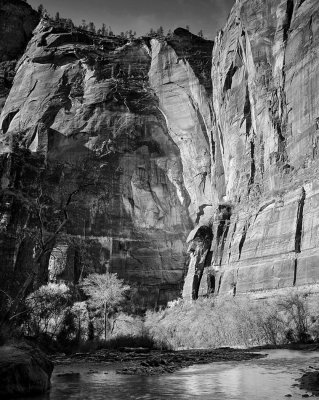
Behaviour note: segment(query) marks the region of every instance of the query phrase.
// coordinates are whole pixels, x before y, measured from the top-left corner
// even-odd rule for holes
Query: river
[[[39,400],[69,400],[73,399],[84,400],[101,400],[112,399],[116,400],[135,399],[172,399],[233,400],[271,400],[284,399],[286,395],[291,395],[291,399],[300,399],[307,393],[296,386],[296,381],[309,366],[319,367],[319,352],[313,352],[282,350],[267,350],[268,356],[264,358],[238,362],[221,362],[202,365],[197,365],[180,370],[172,374],[167,374],[159,376],[132,376],[115,374],[112,365],[94,364],[74,364],[70,366],[56,366],[52,378],[52,388],[48,394],[32,398]]]

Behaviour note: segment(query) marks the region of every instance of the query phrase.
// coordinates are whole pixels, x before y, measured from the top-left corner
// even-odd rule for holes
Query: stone
[[[50,379],[53,369],[53,364],[40,350],[23,343],[18,344],[11,344],[0,346],[0,394],[1,398],[9,398],[21,396],[27,396],[45,393],[50,387]]]
[[[151,65],[151,57],[147,42],[139,39],[131,41],[117,37],[97,38],[90,34],[76,31],[68,32],[65,28],[43,19],[36,29],[25,53],[18,63],[14,83],[1,115],[0,124],[3,133],[0,146],[3,159],[3,189],[6,189],[3,200],[8,205],[3,217],[2,241],[7,244],[5,263],[0,268],[7,281],[23,283],[25,272],[33,268],[32,251],[36,244],[29,243],[30,253],[19,240],[13,239],[21,229],[22,220],[30,215],[22,196],[25,187],[29,187],[28,197],[34,204],[38,187],[44,188],[56,207],[67,198],[68,193],[89,168],[93,171],[99,189],[82,192],[69,207],[70,220],[63,232],[64,237],[56,241],[50,251],[51,256],[45,261],[46,270],[42,272],[42,283],[48,280],[77,282],[84,274],[109,270],[139,287],[139,294],[133,298],[142,306],[165,304],[179,295],[183,278],[186,255],[184,243],[191,226],[188,206],[189,198],[183,179],[183,168],[179,149],[170,136],[158,99],[150,85],[148,75]],[[34,167],[34,184],[30,184],[26,158]],[[21,209],[21,215],[14,220],[12,211],[14,207]],[[10,161],[20,150],[23,154],[16,162]],[[18,161],[25,173],[16,175]],[[28,228],[35,228],[39,222],[33,219]],[[14,271],[14,276],[9,279],[7,271]],[[20,261],[27,259],[28,266]],[[63,174],[57,171],[63,168]],[[10,264],[17,267],[8,268]]]
[[[0,3],[0,112],[5,102],[6,98],[9,93],[15,74],[15,67],[18,59],[23,53],[32,35],[33,30],[39,22],[39,14],[31,8],[31,6],[26,3],[19,0],[1,0]]]
[[[213,41],[202,39],[180,28],[167,38],[147,37],[131,40],[115,37],[100,37],[47,20],[40,22],[16,67],[13,84],[0,116],[1,194],[0,272],[5,290],[14,292],[34,265],[34,236],[20,240],[23,226],[39,231],[39,221],[31,218],[30,205],[36,201],[38,187],[45,183],[52,216],[57,215],[61,198],[84,177],[95,182],[95,191],[85,191],[70,204],[68,222],[43,261],[42,280],[70,280],[76,283],[84,273],[109,270],[137,285],[136,298],[142,307],[162,305],[182,294],[187,300],[199,296],[274,292],[293,287],[308,287],[317,292],[318,278],[318,137],[319,127],[318,102],[318,21],[319,5],[317,1],[268,0],[237,0],[224,27]]]
[[[213,51],[212,65],[213,109],[215,117],[212,138],[214,145],[212,155],[212,190],[218,200],[212,201],[212,208],[216,210],[224,203],[232,205],[229,227],[222,238],[222,247],[216,229],[217,221],[213,222],[212,256],[207,255],[203,276],[206,281],[213,271],[214,279],[217,283],[215,294],[232,294],[266,291],[294,287],[311,287],[315,292],[319,277],[317,265],[317,225],[316,208],[318,159],[317,154],[317,116],[313,105],[319,101],[316,89],[318,82],[318,44],[313,38],[318,35],[318,5],[317,1],[299,2],[274,0],[267,2],[240,0],[234,5],[224,29],[218,34]],[[208,295],[209,289],[207,283],[203,282],[200,295]],[[186,282],[198,279],[190,268]]]
[[[210,152],[213,117],[210,105],[209,97],[211,89],[211,82],[209,76],[211,65],[211,57],[213,42],[202,39],[191,34],[183,29],[177,29],[174,33],[173,39],[162,42],[155,39],[151,40],[152,50],[152,61],[149,73],[150,83],[159,99],[159,109],[164,116],[168,127],[169,134],[174,142],[178,146],[183,167],[183,177],[190,200],[189,209],[193,223],[199,223],[202,216],[205,212],[205,208],[211,206],[213,194],[211,188],[211,157]],[[199,70],[201,74],[195,74]],[[193,66],[196,61],[196,68]]]

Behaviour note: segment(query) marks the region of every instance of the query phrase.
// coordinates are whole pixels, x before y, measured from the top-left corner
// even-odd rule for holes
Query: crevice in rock
[[[263,140],[261,140],[260,147],[260,158],[259,167],[261,176],[263,179],[265,168],[265,161],[264,163],[265,155],[265,146]]]
[[[141,265],[144,266],[143,262],[136,257],[131,254],[133,253],[128,254],[131,256],[129,257],[136,261]]]
[[[279,123],[277,126],[278,138],[278,156],[278,161],[285,161],[286,159],[286,141],[284,136],[282,133],[282,128]]]
[[[220,132],[220,128],[219,125],[216,125],[216,129],[214,133],[215,135],[215,163],[214,168],[212,172],[213,174],[212,179],[213,177],[213,183],[215,187],[218,197],[221,201],[224,195],[226,195],[226,191],[225,172],[223,161],[223,154],[224,150],[221,143],[222,136]]]
[[[218,128],[220,138],[220,142],[222,150],[223,155],[224,153],[224,143],[223,134],[221,129],[219,125]]]
[[[234,283],[233,286],[233,297],[237,296],[236,295],[237,287],[237,283]]]
[[[297,276],[297,272],[298,262],[297,257],[294,261],[294,271],[293,282],[293,286],[297,285],[296,284]]]
[[[248,137],[252,126],[251,107],[249,96],[249,90],[247,85],[246,90],[246,94],[244,108],[243,112],[244,114],[242,121],[242,124],[246,119],[246,134]]]
[[[19,111],[20,110],[16,110],[16,111],[11,112],[7,114],[7,115],[4,119],[2,125],[2,129],[4,134],[8,132],[11,123],[15,116]]]
[[[71,85],[68,80],[68,78],[66,74],[63,74],[61,82],[62,84],[60,87],[58,92],[63,95],[63,105],[66,111],[70,111],[70,110],[72,107],[72,102],[69,96],[70,96],[71,89]]]
[[[208,292],[211,296],[212,295],[215,293],[216,287],[216,279],[215,275],[211,274],[212,275],[208,275]]]
[[[278,90],[274,91],[272,99],[272,106],[270,115],[273,123],[274,129],[276,130],[278,138],[278,143],[277,152],[274,153],[275,162],[282,165],[286,163],[288,159],[287,151],[286,146],[286,140],[285,135],[287,127],[288,117],[287,111],[286,98],[284,89],[285,85],[285,75],[283,70],[282,75],[282,87],[279,87]]]
[[[265,204],[261,207],[260,208],[256,214],[255,218],[255,222],[260,213],[266,209],[266,208],[275,203],[275,200],[274,199],[270,201]]]
[[[201,129],[207,142],[208,144],[209,142],[209,138],[207,128],[203,117],[201,113],[198,108],[196,110],[198,119],[201,127]]]
[[[228,263],[229,263],[231,255],[231,249],[235,233],[236,233],[237,226],[237,222],[235,222],[234,225],[234,227],[232,235],[230,241],[229,249],[228,258]]]
[[[242,251],[246,238],[247,232],[249,228],[250,224],[248,221],[244,226],[241,239],[239,245],[239,253],[238,262],[241,259]]]
[[[284,41],[286,41],[288,37],[288,33],[290,28],[293,14],[294,8],[294,0],[287,0],[286,17],[286,18],[283,29],[283,37]]]
[[[128,200],[131,206],[132,210],[134,210],[135,206],[135,202],[133,198],[129,197],[128,196]]]
[[[229,230],[231,214],[232,214],[231,206],[227,205],[219,205],[218,211],[218,215],[216,221],[218,224],[216,234],[216,243],[215,248],[214,265],[221,265],[222,261],[225,244]]]
[[[225,244],[229,230],[229,220],[226,226],[220,239],[220,244],[221,242],[220,249],[220,265],[222,262],[223,255]]]
[[[253,183],[254,185],[255,179],[256,168],[255,163],[255,145],[253,141],[251,141],[250,144],[250,149],[251,167],[249,183],[249,185],[250,187]],[[250,193],[250,189],[249,187],[249,191]]]
[[[198,294],[203,273],[204,269],[211,263],[211,254],[210,250],[213,237],[212,230],[210,226],[201,226],[198,230],[193,240],[192,247],[191,251],[195,253],[197,258],[195,272],[193,280],[192,289],[192,299],[195,300],[198,298]]]
[[[213,133],[211,133],[211,152],[213,161],[215,164],[216,158],[215,160],[216,154],[216,142],[214,140]]]
[[[232,86],[232,81],[235,74],[238,69],[239,68],[235,65],[234,67],[233,63],[227,73],[224,84],[223,91],[224,95],[228,90],[230,90]]]
[[[27,96],[28,97],[31,95],[35,88],[38,82],[38,81],[37,79],[34,83]]]
[[[304,188],[302,188],[302,193],[301,197],[299,201],[297,215],[297,220],[295,238],[295,252],[300,254],[301,250],[301,244],[303,225],[303,214],[305,201],[306,195]]]
[[[219,280],[218,289],[217,293],[219,294],[222,281],[222,276],[220,276]]]
[[[209,144],[209,138],[207,129],[205,121],[199,109],[198,105],[196,105],[191,95],[188,95],[190,102],[193,108],[196,113],[199,123],[207,144]],[[178,85],[178,86],[182,87],[179,85]]]

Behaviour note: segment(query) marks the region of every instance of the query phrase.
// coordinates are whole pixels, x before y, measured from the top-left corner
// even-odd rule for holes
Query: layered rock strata
[[[319,4],[313,0],[271,0],[264,2],[253,0],[237,0],[225,27],[218,35],[214,43],[200,38],[183,29],[177,29],[173,36],[130,40],[114,37],[102,38],[77,29],[71,31],[49,21],[42,21],[37,28],[27,50],[18,63],[14,83],[0,117],[2,164],[2,275],[7,277],[6,282],[21,282],[34,261],[35,236],[20,234],[41,228],[39,205],[47,217],[45,232],[56,226],[70,194],[77,192],[68,206],[68,220],[42,259],[42,280],[66,279],[76,282],[83,274],[108,269],[139,285],[139,297],[147,304],[163,304],[180,293],[186,261],[188,265],[183,292],[184,298],[196,298],[200,295],[257,292],[300,286],[315,287],[318,282],[317,200],[318,144],[319,121],[318,108],[318,30]],[[189,249],[187,257],[185,243],[188,235]]]
[[[212,190],[218,196],[218,204],[214,203],[215,208],[228,205],[231,210],[230,215],[221,219],[213,218],[212,225],[214,234],[210,254],[207,260],[198,294],[209,292],[238,294],[253,291],[263,291],[304,285],[316,287],[319,279],[318,261],[317,220],[318,185],[317,181],[318,163],[317,144],[319,131],[318,116],[318,85],[319,81],[318,38],[319,5],[317,1],[274,0],[266,2],[238,0],[233,8],[225,28],[218,35],[213,53],[212,78],[213,94],[212,101],[215,119],[213,133],[214,150],[211,154],[212,166]],[[193,289],[187,284],[183,295],[191,298]],[[227,223],[227,231],[221,228]]]
[[[89,272],[110,270],[138,286],[139,305],[164,304],[180,294],[186,258],[184,243],[191,225],[188,209],[190,197],[184,185],[183,170],[179,148],[170,136],[164,115],[159,106],[159,100],[149,82],[148,73],[151,67],[151,48],[148,38],[130,41],[115,37],[103,38],[78,30],[71,31],[43,19],[36,30],[27,50],[18,63],[14,83],[1,115],[2,200],[3,208],[1,239],[3,252],[1,270],[6,282],[16,287],[20,286],[36,261],[37,248],[47,240],[38,234],[47,236],[63,224],[63,215],[67,210],[68,218],[63,228],[50,242],[40,258],[37,274],[39,283],[51,280],[70,280],[75,282]],[[3,289],[11,291],[9,284]]]

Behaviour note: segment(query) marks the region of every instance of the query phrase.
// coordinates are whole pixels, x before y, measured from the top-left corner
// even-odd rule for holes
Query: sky
[[[211,39],[215,37],[217,31],[224,26],[228,15],[235,0],[28,0],[29,4],[36,9],[41,2],[50,15],[54,16],[58,10],[61,17],[67,18],[71,18],[76,25],[80,24],[83,19],[94,22],[98,29],[104,22],[107,26],[111,26],[114,33],[118,34],[122,31],[132,30],[137,32],[139,36],[148,32],[151,28],[156,29],[161,26],[166,30],[189,26],[191,31],[196,34],[202,29],[205,36]]]

